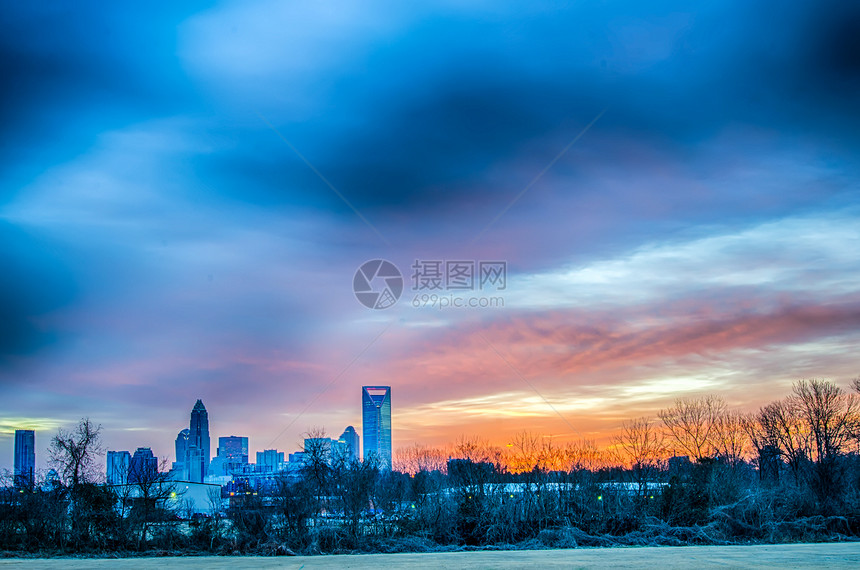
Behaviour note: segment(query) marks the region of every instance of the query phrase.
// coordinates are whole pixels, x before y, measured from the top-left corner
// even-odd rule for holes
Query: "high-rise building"
[[[107,451],[106,479],[108,484],[115,485],[123,485],[128,483],[129,474],[131,462],[131,455],[129,451]]]
[[[187,481],[197,483],[203,483],[207,472],[206,465],[203,461],[203,454],[201,449],[195,444],[189,443],[186,449],[186,457]]]
[[[316,457],[326,457],[330,454],[332,446],[332,441],[330,438],[320,437],[304,438],[303,452],[305,456],[312,455]]]
[[[338,440],[342,444],[346,445],[347,453],[347,460],[358,460],[360,456],[360,439],[358,434],[353,426],[348,426],[341,435]]]
[[[219,441],[217,454],[231,462],[248,463],[249,454],[248,447],[248,437],[229,436],[227,437],[220,437]]]
[[[284,463],[284,452],[279,452],[274,449],[256,452],[256,463],[258,470],[265,472],[274,472],[279,470],[282,463]]]
[[[175,441],[175,461],[173,465],[173,470],[176,476],[180,480],[188,480],[188,472],[186,462],[187,449],[189,442],[190,430],[186,428],[179,432]]]
[[[35,432],[32,430],[15,430],[14,458],[14,482],[16,486],[23,487],[33,487],[35,482]]]
[[[390,469],[392,464],[392,435],[391,412],[391,386],[362,386],[362,423],[364,446],[363,458],[366,460],[373,456],[378,460],[381,468]]]
[[[248,441],[248,437],[233,436],[219,437],[216,457],[210,462],[210,475],[229,475],[238,470],[242,470],[249,460]]]
[[[187,464],[186,468],[191,473],[195,474],[201,471],[205,479],[210,461],[211,453],[209,430],[208,412],[200,399],[198,399],[195,404],[191,413],[189,436],[188,442],[189,446],[194,445],[199,450],[199,454],[195,454],[195,461],[202,462],[202,465],[194,464]],[[195,481],[195,478],[189,477],[189,480]]]
[[[152,482],[158,474],[158,461],[149,447],[138,447],[130,461],[127,480],[129,484],[134,484]]]
[[[341,463],[350,461],[350,451],[349,446],[345,441],[321,437],[315,438],[307,438],[304,440],[303,455],[303,461],[311,461],[315,462],[321,460],[330,465],[336,462]]]
[[[306,454],[303,452],[288,453],[288,463],[295,466],[304,464]]]

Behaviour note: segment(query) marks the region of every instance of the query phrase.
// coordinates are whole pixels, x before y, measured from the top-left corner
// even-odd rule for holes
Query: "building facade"
[[[248,463],[249,455],[249,450],[248,437],[232,436],[220,437],[217,453],[219,456],[232,462],[244,463]]]
[[[358,460],[360,457],[360,438],[357,432],[353,426],[348,426],[341,435],[337,441],[346,446],[346,455],[348,460]]]
[[[135,484],[145,483],[154,481],[158,474],[158,461],[149,447],[138,447],[131,458],[128,473],[128,484]]]
[[[216,456],[210,464],[209,474],[215,476],[229,475],[236,471],[241,471],[249,463],[248,437],[232,436],[218,438],[218,446]]]
[[[187,477],[187,481],[197,483],[203,483],[205,479],[207,471],[207,467],[204,463],[202,450],[190,442],[186,448],[186,461],[185,461]]]
[[[128,479],[131,463],[131,455],[129,451],[108,451],[107,456],[106,475],[107,483],[113,485],[124,485],[128,483]]]
[[[263,472],[275,472],[279,470],[284,462],[284,452],[279,452],[275,449],[271,449],[260,452],[256,452],[256,466]]]
[[[186,467],[189,473],[189,480],[201,483],[207,474],[211,456],[211,450],[209,430],[208,412],[200,399],[198,399],[195,404],[191,413],[188,443],[189,447],[193,445],[200,452],[194,454],[194,464],[187,463]],[[197,476],[198,473],[202,473],[202,478],[198,481]]]
[[[362,386],[362,423],[364,446],[363,459],[367,460],[373,457],[379,462],[380,468],[391,469],[392,461],[392,435],[391,412],[391,386]]]
[[[23,487],[32,488],[35,483],[35,430],[15,430],[14,455],[14,483],[16,487]]]
[[[188,472],[186,464],[187,449],[189,444],[190,430],[186,428],[179,432],[175,441],[175,461],[173,465],[173,470],[176,477],[180,480],[188,480]]]

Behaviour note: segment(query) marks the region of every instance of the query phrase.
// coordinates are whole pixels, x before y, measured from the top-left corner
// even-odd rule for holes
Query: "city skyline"
[[[138,447],[133,455],[129,450],[105,449],[105,480],[110,484],[123,484],[151,470],[167,473],[168,469],[161,470],[167,464],[174,480],[201,483],[211,476],[231,475],[233,470],[252,463],[248,436],[218,436],[216,452],[209,462],[204,463],[205,444],[198,447],[198,442],[211,441],[208,426],[208,413],[201,399],[197,400],[192,408],[190,426],[179,431],[174,443],[173,462],[168,455],[161,456],[154,454],[151,447]],[[391,414],[390,387],[366,387],[362,387],[362,423],[371,422],[368,430],[378,432],[384,440],[380,446],[378,437],[371,437],[374,453],[379,455],[382,446],[383,467],[391,469]],[[35,432],[31,430],[15,430],[14,480],[30,481],[31,487],[36,475],[35,460]],[[327,433],[304,440],[305,447],[312,441],[324,441],[330,453],[337,444],[347,460],[360,460],[363,456],[360,437],[353,426],[349,424],[338,438],[328,438]],[[256,451],[256,462],[271,467],[275,472],[287,454],[302,453],[304,449],[300,447],[292,453],[271,449]],[[369,413],[367,402],[374,406],[375,415]]]
[[[174,440],[172,452],[165,452],[150,445],[132,447],[137,451],[149,450],[157,461],[159,469],[163,460],[171,470],[178,470],[180,480],[191,480],[187,460],[180,461],[180,457],[187,458],[191,433],[190,428],[182,428]],[[260,444],[259,450],[249,445],[251,437],[231,435],[227,436],[217,436],[218,446],[206,467],[206,475],[210,475],[212,461],[219,458],[219,452],[223,445],[230,455],[241,449],[246,463],[255,455],[259,458],[269,456],[268,452],[279,452],[282,457],[287,453],[301,452],[301,440],[285,451],[280,451]],[[13,463],[17,462],[19,457],[17,442],[29,437],[27,444],[22,446],[22,457],[26,454],[33,454],[36,471],[51,469],[47,459],[49,455],[48,449],[55,434],[50,432],[45,448],[37,453],[34,446],[36,430],[14,429],[16,445],[13,456]],[[125,471],[129,471],[133,452],[115,446],[105,445],[104,454],[106,479],[110,481],[113,466],[125,466]],[[334,437],[334,432],[325,431],[327,437],[332,437],[332,441],[339,441],[352,450],[357,445],[361,451],[361,438],[353,426],[349,424],[338,437]],[[208,413],[201,399],[198,399],[192,408],[192,421],[201,428],[201,434],[211,441],[211,437],[208,432]],[[350,457],[361,458],[360,451],[350,451]],[[0,458],[0,470],[3,470],[3,462]],[[203,458],[201,453],[197,458],[202,462]],[[137,438],[138,443],[147,438]]]
[[[249,436],[249,452],[294,448],[312,428],[327,427],[330,438],[361,421],[353,401],[361,386],[395,385],[397,406],[392,448],[441,444],[470,433],[504,446],[523,428],[564,441],[610,441],[624,418],[651,415],[679,397],[718,394],[733,408],[751,412],[802,378],[828,378],[844,387],[858,374],[856,347],[860,342],[860,127],[856,102],[860,65],[854,30],[858,9],[849,2],[791,3],[784,7],[734,0],[713,4],[620,1],[607,3],[390,5],[346,1],[333,11],[324,5],[262,2],[177,5],[163,8],[10,3],[1,50],[9,61],[2,109],[0,157],[0,468],[12,470],[15,429],[36,429],[37,468],[43,468],[50,435],[86,417],[103,426],[106,447],[133,451],[143,445],[168,458],[189,415],[184,403],[201,399],[213,413],[210,434]],[[431,297],[485,299],[471,308],[425,306]]]

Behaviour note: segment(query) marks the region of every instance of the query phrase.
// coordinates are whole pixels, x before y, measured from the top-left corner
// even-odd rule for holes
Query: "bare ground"
[[[345,568],[378,570],[385,567],[437,570],[441,568],[498,569],[527,568],[586,568],[610,566],[616,568],[657,568],[664,570],[679,568],[812,568],[860,568],[860,542],[816,544],[733,546],[642,547],[625,548],[438,553],[350,555],[299,557],[180,557],[101,559],[64,558],[52,559],[0,559],[0,568],[74,568],[120,568],[126,570],[155,567],[198,568],[279,568],[336,569]]]

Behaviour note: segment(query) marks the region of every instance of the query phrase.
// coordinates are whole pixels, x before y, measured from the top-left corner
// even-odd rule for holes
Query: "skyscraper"
[[[392,464],[392,436],[391,413],[391,386],[362,386],[362,422],[364,446],[363,458],[366,460],[372,456],[376,456],[381,468],[390,469]]]
[[[196,447],[200,451],[194,455],[194,461],[202,462],[202,465],[192,464],[188,463],[186,467],[195,477],[189,477],[190,480],[195,481],[197,473],[202,473],[202,477],[205,477],[207,473],[211,455],[208,415],[205,407],[199,398],[195,404],[191,413],[188,444]]]
[[[248,463],[248,437],[229,436],[227,437],[219,437],[218,455],[231,462],[244,463]]]
[[[23,487],[33,487],[35,480],[35,432],[32,430],[15,430],[14,458],[14,482],[16,486]]]
[[[187,481],[198,483],[203,483],[205,478],[207,469],[204,463],[202,450],[196,444],[189,443],[186,448],[186,457]]]
[[[150,447],[138,447],[130,461],[127,482],[132,484],[152,482],[158,474],[158,460],[154,455]]]
[[[129,451],[107,451],[107,465],[106,473],[107,483],[113,485],[123,485],[128,483],[128,477],[130,469],[131,459],[131,455]]]
[[[226,437],[219,437],[218,442],[217,454],[210,464],[209,474],[217,476],[232,474],[235,470],[240,470],[249,463],[248,437],[232,436]]]
[[[350,460],[357,460],[360,456],[360,438],[353,426],[348,426],[337,440],[347,446],[347,458]]]
[[[189,443],[190,430],[186,428],[179,432],[175,441],[175,462],[173,466],[174,471],[180,480],[188,480],[188,467],[186,463],[187,450]]]
[[[274,449],[261,451],[256,452],[256,464],[259,471],[266,472],[276,472],[284,462],[284,453]]]

